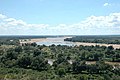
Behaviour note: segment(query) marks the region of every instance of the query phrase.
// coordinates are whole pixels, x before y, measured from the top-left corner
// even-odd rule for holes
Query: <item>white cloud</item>
[[[4,19],[7,18],[5,15],[1,14],[0,15],[0,19]]]
[[[71,35],[75,34],[79,35],[86,34],[86,35],[91,34],[120,34],[120,13],[112,13],[107,16],[95,16],[93,15],[78,23],[74,24],[59,24],[55,26],[54,26],[47,24],[29,24],[21,20],[17,20],[13,18],[8,18],[7,16],[0,14],[0,34],[12,34],[16,35],[14,34],[20,34],[18,35],[23,34],[21,35],[26,34],[24,35],[28,34],[28,35],[30,34],[35,35],[33,34],[44,35],[62,35],[60,34]]]
[[[104,3],[103,6],[111,6],[111,4],[109,3]]]

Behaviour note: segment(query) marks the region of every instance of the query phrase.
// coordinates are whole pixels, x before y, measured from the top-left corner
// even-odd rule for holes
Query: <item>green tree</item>
[[[37,49],[35,49],[34,52],[35,53],[32,55],[37,56],[41,54],[42,54],[41,50]]]
[[[23,51],[22,46],[17,46],[19,47],[15,47],[15,52],[18,52],[19,53]]]
[[[63,68],[59,68],[58,71],[58,75],[61,77],[66,74],[65,69]]]
[[[35,46],[34,47],[38,45],[34,42],[35,43],[31,43],[31,46]]]
[[[86,62],[84,61],[78,61],[80,60],[73,62],[72,67],[73,72],[77,73],[81,73],[81,72],[86,70],[87,69],[86,66]]]
[[[20,66],[18,67],[26,68],[30,68],[30,66],[32,61],[31,57],[27,56],[22,56],[24,57],[19,58],[17,62],[17,64]]]
[[[13,51],[14,52],[9,51],[11,52],[7,51],[6,55],[5,53],[5,58],[12,60],[13,59],[17,59],[18,53]]]
[[[37,57],[35,57],[32,62],[31,65],[32,69],[39,70],[39,71],[43,70],[47,70],[49,66],[48,61],[43,58],[44,57],[39,56]]]

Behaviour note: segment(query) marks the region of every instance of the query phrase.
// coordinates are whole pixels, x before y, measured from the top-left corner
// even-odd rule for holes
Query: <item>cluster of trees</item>
[[[93,43],[100,43],[113,44],[120,44],[120,36],[75,36],[77,37],[67,38],[66,37],[65,41],[80,42],[84,42]]]
[[[41,45],[37,45],[34,43],[30,44],[26,44],[21,46],[20,45],[16,45],[8,48],[0,50],[0,79],[14,79],[33,80],[77,80],[119,80],[120,78],[120,65],[113,65],[106,63],[107,61],[118,62],[119,64],[120,60],[120,49],[113,49],[113,47],[111,46],[107,47],[103,46],[99,47],[101,46],[69,46],[53,45],[49,46]],[[49,59],[52,59],[52,65],[50,64],[49,63]],[[91,62],[91,61],[95,63],[89,63],[89,61]]]
[[[0,62],[1,60],[1,65],[0,66],[10,68],[15,67],[29,69],[30,68],[34,70],[43,70],[47,69],[48,61],[47,63],[47,59],[46,61],[43,55],[42,57],[42,52],[40,50],[33,47],[25,46],[27,47],[16,46],[18,47],[13,48],[9,48],[8,50],[3,52],[3,54],[1,51]],[[30,50],[32,53],[32,54],[26,51]]]
[[[96,61],[103,60],[115,62],[120,62],[120,56],[119,52],[120,54],[120,49],[115,49],[111,46],[108,46],[108,47],[96,45],[97,46],[81,46],[83,45],[77,46],[73,46],[75,47],[69,46],[59,46],[61,45],[56,46],[52,45],[52,46],[45,48],[48,50],[44,50],[50,54],[46,55],[50,58],[56,59],[56,56],[60,55],[58,54],[63,54],[65,56],[69,59],[73,60],[75,59],[79,59],[89,61]]]

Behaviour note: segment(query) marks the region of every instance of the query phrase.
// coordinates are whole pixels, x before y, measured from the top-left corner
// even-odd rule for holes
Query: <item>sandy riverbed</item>
[[[19,40],[21,44],[24,43],[29,43],[38,42],[42,42],[45,41],[43,42],[48,41],[53,41],[54,42],[59,40],[62,41],[63,40],[64,42],[64,39],[68,38],[72,38],[70,37],[60,37],[58,38],[42,38],[30,39],[21,39]]]

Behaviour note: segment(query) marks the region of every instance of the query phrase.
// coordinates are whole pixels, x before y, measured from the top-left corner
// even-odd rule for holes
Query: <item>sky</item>
[[[0,0],[0,35],[120,35],[120,0]]]

